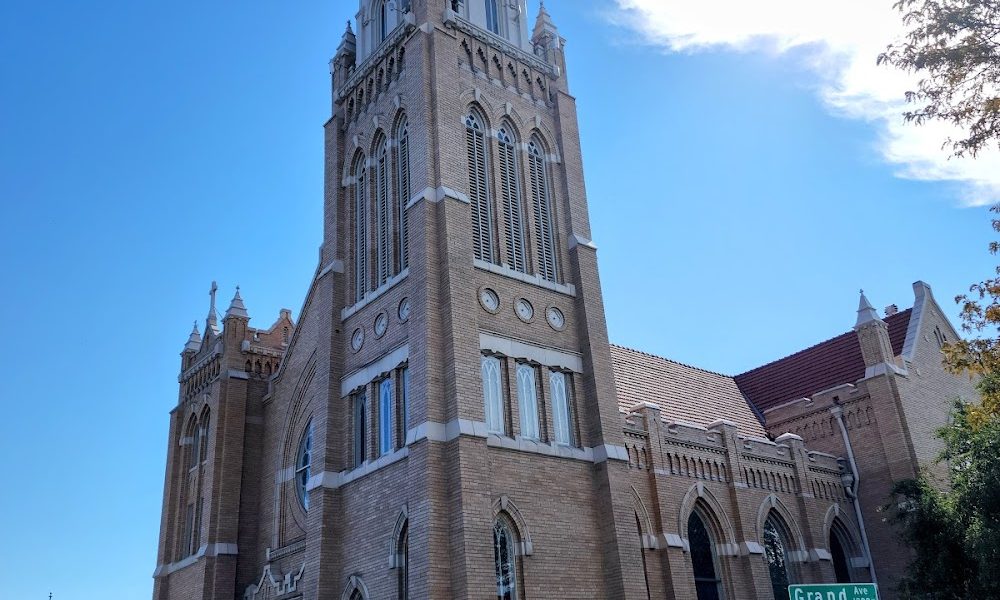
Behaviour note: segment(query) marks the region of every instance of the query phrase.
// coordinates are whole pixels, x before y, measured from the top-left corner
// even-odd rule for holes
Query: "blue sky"
[[[168,414],[175,401],[179,354],[194,319],[205,319],[209,282],[218,279],[224,305],[239,283],[255,326],[268,326],[283,306],[298,312],[316,263],[322,206],[322,124],[329,116],[328,62],[355,4],[344,1],[161,3],[110,0],[94,3],[9,1],[0,6],[0,189],[5,217],[0,244],[0,308],[7,317],[8,371],[0,386],[7,417],[0,422],[0,464],[6,482],[0,495],[0,574],[6,598],[149,598],[155,564]],[[735,374],[849,329],[860,286],[876,304],[910,305],[912,281],[924,278],[953,316],[952,297],[991,271],[988,216],[984,208],[963,208],[963,182],[907,180],[886,160],[880,128],[832,109],[816,90],[826,81],[807,48],[764,53],[723,45],[673,50],[630,23],[611,0],[549,0],[549,9],[568,43],[570,84],[578,102],[589,198],[612,340],[706,368]]]

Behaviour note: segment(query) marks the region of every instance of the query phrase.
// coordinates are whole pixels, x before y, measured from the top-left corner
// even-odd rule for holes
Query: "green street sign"
[[[877,585],[868,583],[860,584],[821,584],[789,585],[789,600],[879,600]]]

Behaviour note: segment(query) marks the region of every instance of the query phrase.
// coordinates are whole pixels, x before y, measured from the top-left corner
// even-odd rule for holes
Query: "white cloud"
[[[878,149],[885,160],[895,166],[899,178],[959,183],[961,202],[966,205],[983,205],[1000,201],[1000,153],[993,149],[981,152],[977,158],[952,159],[941,144],[954,130],[944,122],[918,126],[902,123],[901,113],[906,109],[903,93],[916,87],[914,77],[890,67],[876,65],[876,57],[889,43],[902,37],[903,31],[899,15],[892,7],[893,0],[843,0],[835,4],[813,0],[615,0],[619,10],[608,15],[613,22],[640,32],[647,42],[674,52],[690,52],[721,49],[749,52],[783,53],[798,49],[821,82],[817,93],[828,108],[846,117],[865,120],[878,130]]]

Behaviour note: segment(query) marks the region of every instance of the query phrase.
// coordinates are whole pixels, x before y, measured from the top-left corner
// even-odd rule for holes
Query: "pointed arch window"
[[[549,281],[556,282],[558,275],[557,262],[555,248],[553,215],[551,195],[544,147],[537,136],[533,136],[528,145],[528,154],[530,189],[535,225],[535,237],[538,266],[538,272],[541,277]]]
[[[367,291],[368,273],[368,226],[367,215],[368,203],[366,169],[364,156],[359,155],[355,161],[354,170],[355,183],[354,190],[354,204],[355,280],[355,301],[362,301]]]
[[[309,510],[309,498],[307,488],[308,482],[311,476],[311,470],[313,438],[313,425],[311,419],[305,429],[301,438],[296,458],[295,479],[296,490],[300,503],[305,510]]]
[[[397,144],[396,149],[397,182],[396,215],[398,223],[398,231],[396,253],[397,273],[408,267],[408,224],[407,205],[411,196],[408,121],[404,115],[397,126],[396,133]]]
[[[367,442],[368,416],[367,395],[363,391],[354,395],[354,461],[355,467],[360,467],[367,459]]]
[[[519,407],[521,423],[521,436],[525,438],[535,440],[539,439],[539,424],[536,379],[534,367],[526,363],[518,363],[516,373]]]
[[[379,447],[380,455],[384,455],[393,451],[393,382],[391,377],[387,377],[378,384],[379,396]]]
[[[688,538],[697,596],[697,600],[719,600],[723,598],[722,592],[721,579],[718,575],[717,560],[714,542],[702,518],[696,510],[691,513],[688,522]]]
[[[509,125],[504,125],[498,132],[500,172],[500,188],[503,210],[506,256],[507,266],[519,272],[526,272],[523,215],[516,155],[516,148],[517,140]]]
[[[497,356],[485,356],[481,356],[481,371],[484,396],[486,425],[490,433],[505,434],[504,404],[501,368],[501,361]]]
[[[195,554],[201,546],[201,528],[204,502],[202,494],[204,463],[207,457],[210,412],[207,407],[202,413],[200,420],[192,415],[185,431],[188,447],[183,465],[186,469],[185,480],[180,500],[180,507],[184,516],[177,549],[180,559]]]
[[[376,272],[377,279],[376,288],[386,283],[391,275],[391,259],[392,255],[391,244],[390,200],[389,163],[388,144],[385,137],[380,133],[376,137],[375,149],[376,159],[374,172],[375,178],[375,205],[377,257]]]
[[[474,258],[488,262],[495,262],[493,246],[493,213],[489,191],[489,171],[484,120],[476,111],[470,111],[465,120],[470,187],[470,200],[472,211]]]
[[[559,371],[549,371],[549,381],[555,440],[558,445],[571,445],[572,441],[570,421],[570,405],[566,374]]]
[[[409,596],[408,548],[408,520],[403,526],[399,536],[397,544],[398,554],[398,579],[397,583],[399,600],[408,600]]]
[[[839,519],[835,519],[829,533],[829,546],[837,583],[850,583],[856,580],[852,575],[851,557],[858,556],[857,548],[843,523]]]
[[[202,444],[202,431],[195,420],[192,419],[191,427],[192,427],[190,438],[191,438],[191,447],[189,451],[189,461],[188,468],[191,469],[195,468],[201,461],[200,457]]]
[[[489,31],[497,35],[501,34],[499,2],[498,0],[485,0],[486,16],[486,26]]]
[[[378,6],[376,15],[378,20],[378,32],[377,30],[378,38],[377,43],[380,43],[384,41],[388,35],[389,31],[389,23],[387,2],[383,0]]]
[[[513,527],[501,517],[495,521],[493,532],[495,567],[497,590],[497,600],[518,600],[518,593],[517,560],[515,551],[517,542],[513,531]]]
[[[399,446],[402,447],[406,446],[406,440],[408,431],[409,419],[409,370],[407,365],[400,370],[399,377],[399,390],[398,395],[399,399],[400,427],[400,433]]]
[[[642,560],[642,564],[647,600],[650,600],[650,594],[645,550],[643,542],[643,533],[640,519],[638,513],[634,513],[639,541],[639,547]]]
[[[791,575],[788,552],[790,537],[784,524],[772,512],[766,520],[763,531],[763,544],[772,588],[775,598],[784,598],[788,596],[788,588],[793,579]]]

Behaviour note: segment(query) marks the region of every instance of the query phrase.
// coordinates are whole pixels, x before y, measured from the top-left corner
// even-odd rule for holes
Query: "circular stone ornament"
[[[410,300],[408,297],[404,297],[400,302],[398,306],[397,315],[401,322],[406,322],[410,316],[411,306]]]
[[[388,315],[384,312],[382,312],[377,315],[373,324],[373,328],[376,338],[381,338],[386,333],[388,326]]]
[[[534,316],[534,309],[530,301],[524,298],[519,298],[514,305],[515,312],[522,321],[526,323],[530,323]]]
[[[365,334],[363,328],[357,328],[353,333],[351,339],[351,346],[354,351],[357,352],[363,347],[365,339]]]
[[[496,314],[500,308],[500,300],[498,295],[492,288],[481,288],[479,295],[479,301],[483,308],[492,314]]]
[[[548,308],[546,311],[546,319],[548,323],[554,330],[561,331],[565,328],[565,317],[562,311],[558,308],[553,306]]]

